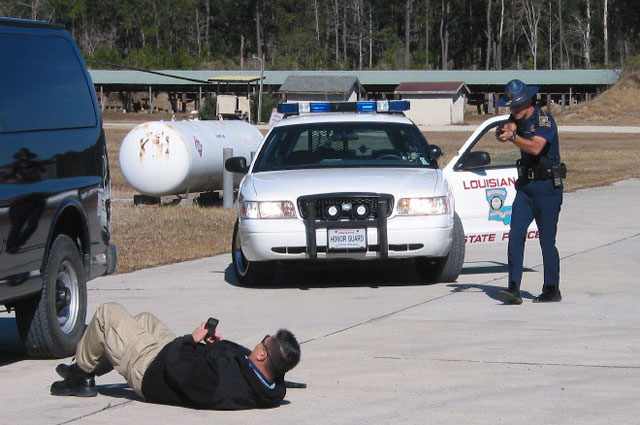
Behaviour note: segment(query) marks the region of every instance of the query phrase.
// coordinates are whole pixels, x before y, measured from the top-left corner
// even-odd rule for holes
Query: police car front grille
[[[271,251],[278,254],[306,254],[308,251],[306,246],[280,246],[278,247],[272,247]],[[414,243],[412,244],[389,244],[389,252],[405,252],[419,250],[425,247],[423,243]],[[367,251],[372,252],[379,252],[379,244],[373,244],[367,246]],[[316,250],[319,253],[327,253],[327,246],[317,246]]]
[[[307,209],[309,203],[315,201],[315,216],[316,220],[372,220],[378,218],[378,201],[382,200],[386,202],[386,216],[389,217],[393,211],[394,203],[394,199],[392,195],[384,194],[375,194],[337,195],[334,194],[330,195],[320,195],[300,197],[297,202],[299,210],[303,219],[307,219]],[[356,212],[358,206],[365,205],[367,212],[364,216],[359,216]],[[339,212],[337,215],[331,216],[328,211],[331,206],[335,207]]]

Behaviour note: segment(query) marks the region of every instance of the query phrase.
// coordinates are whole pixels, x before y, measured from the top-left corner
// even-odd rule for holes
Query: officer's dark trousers
[[[544,286],[559,286],[559,255],[555,245],[556,239],[558,218],[562,202],[562,188],[554,188],[552,179],[530,181],[524,185],[516,185],[517,193],[513,204],[508,249],[508,259],[509,281],[514,283],[518,289],[521,283],[523,267],[524,250],[528,227],[534,219],[539,229],[539,238],[544,264]]]

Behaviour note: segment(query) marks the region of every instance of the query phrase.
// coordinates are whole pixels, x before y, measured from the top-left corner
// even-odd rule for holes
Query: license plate
[[[366,229],[362,228],[358,229],[328,229],[327,237],[328,239],[328,249],[333,251],[338,250],[366,250],[367,244]]]

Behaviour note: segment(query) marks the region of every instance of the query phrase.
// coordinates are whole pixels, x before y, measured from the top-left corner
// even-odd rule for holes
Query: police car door
[[[512,143],[502,143],[496,140],[495,133],[496,128],[507,120],[508,114],[486,120],[467,140],[455,156],[447,165],[443,171],[454,192],[455,208],[463,223],[466,243],[470,245],[508,241],[510,227],[512,206],[515,196],[515,184],[517,179],[516,160],[520,158],[520,150]],[[535,238],[537,234],[534,222],[527,237]]]

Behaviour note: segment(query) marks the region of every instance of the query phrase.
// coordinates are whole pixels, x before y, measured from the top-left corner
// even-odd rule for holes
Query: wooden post
[[[547,92],[546,94],[547,108],[547,113],[551,113],[551,93]]]
[[[233,173],[229,172],[224,168],[224,164],[227,160],[233,156],[233,148],[223,148],[223,208],[228,209],[233,208]]]
[[[148,87],[149,101],[149,114],[152,114],[153,112],[153,96],[152,87],[150,86]]]
[[[494,93],[488,93],[487,96],[487,114],[491,115],[495,114],[494,101]]]
[[[105,112],[104,111],[105,106],[104,105],[104,96],[103,87],[101,84],[100,89],[100,103],[101,113]]]
[[[564,112],[565,110],[565,92],[561,93],[561,112]]]
[[[573,107],[572,106],[572,88],[570,85],[569,98],[569,108]]]

